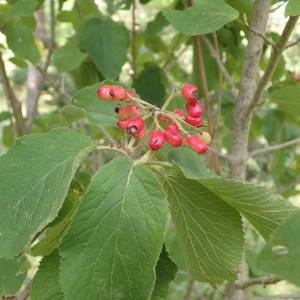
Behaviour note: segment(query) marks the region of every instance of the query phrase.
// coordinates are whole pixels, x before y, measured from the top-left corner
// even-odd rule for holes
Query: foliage
[[[297,50],[292,46],[278,60],[256,107],[251,116],[247,135],[241,137],[247,141],[247,182],[242,182],[232,175],[232,144],[237,125],[233,116],[237,108],[239,83],[244,80],[242,67],[245,62],[249,37],[256,34],[249,26],[253,13],[254,1],[216,0],[176,1],[108,0],[98,5],[93,0],[21,0],[0,2],[0,71],[2,87],[1,94],[8,102],[8,107],[0,106],[1,153],[0,160],[0,283],[3,298],[26,292],[32,269],[28,261],[40,264],[31,284],[30,299],[178,299],[184,294],[193,300],[193,285],[206,291],[208,300],[215,292],[209,284],[226,294],[230,285],[235,281],[245,249],[250,276],[273,274],[299,287],[299,211],[290,200],[299,200],[299,173],[300,167],[299,146],[299,78],[291,60]],[[200,155],[186,145],[176,148],[167,143],[158,151],[148,150],[147,139],[152,130],[163,132],[168,122],[174,122],[183,136],[196,135],[202,139],[209,130],[213,140],[206,155]],[[178,93],[183,84],[188,82],[198,87],[198,97],[190,95],[202,103],[205,114],[202,127],[196,128],[173,113],[174,109],[185,109],[185,96]],[[127,102],[139,106],[146,130],[145,137],[133,139],[135,132],[120,130],[117,113]],[[264,41],[257,74],[265,74],[280,45],[281,35],[269,29],[262,37]],[[114,99],[112,94],[99,100],[99,88],[107,85],[117,87],[126,92],[126,97]],[[281,13],[295,20],[300,13],[298,0],[287,0]]]

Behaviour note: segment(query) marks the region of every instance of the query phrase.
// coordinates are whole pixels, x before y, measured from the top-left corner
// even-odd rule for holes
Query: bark
[[[259,65],[264,41],[260,36],[251,31],[249,35],[248,41],[240,85],[237,102],[236,102],[234,114],[233,143],[229,161],[230,177],[233,179],[244,181],[246,173],[246,168],[248,156],[248,139],[251,117],[247,112],[253,98],[257,85],[257,77],[259,69]],[[271,5],[271,0],[256,0],[254,4],[252,21],[250,26],[262,34],[265,34],[267,22]]]

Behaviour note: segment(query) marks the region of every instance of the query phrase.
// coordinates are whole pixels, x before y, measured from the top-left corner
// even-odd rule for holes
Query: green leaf
[[[300,85],[296,84],[298,85],[295,85],[285,86],[275,90],[271,93],[271,100],[277,104],[280,111],[287,113],[289,115],[294,118],[299,119],[300,113],[300,103],[299,99],[300,89]]]
[[[0,256],[9,257],[17,255],[24,250],[28,246],[35,235],[54,219],[63,203],[73,176],[78,166],[91,149],[95,147],[91,139],[69,129],[55,129],[47,134],[38,134],[30,135],[19,138],[10,150],[0,158]]]
[[[241,218],[237,211],[196,180],[186,178],[178,169],[172,169],[165,179],[165,188],[167,192],[173,221],[175,225],[185,259],[186,259],[187,267],[192,277],[200,281],[207,281],[213,283],[226,279],[235,280],[242,253],[243,247],[243,236]]]
[[[114,111],[117,104],[115,101],[109,102],[100,100],[97,95],[97,90],[101,84],[96,84],[91,86],[85,87],[79,90],[74,96],[73,103],[80,107],[84,108],[86,110],[89,121],[96,124],[116,126],[117,121],[114,115]]]
[[[299,233],[300,223],[300,212],[299,210],[293,214],[272,234],[265,247],[263,248],[258,257],[258,266],[264,271],[279,276],[279,277],[299,286],[300,286],[300,278],[299,274],[300,266],[300,237]]]
[[[26,277],[26,273],[19,271],[21,270],[23,265],[24,265],[24,261],[23,259],[19,261],[14,259],[10,259],[0,258],[0,296],[5,295],[13,295],[18,292],[18,291],[21,287]]]
[[[0,122],[11,119],[12,118],[12,114],[8,111],[2,111],[0,114]]]
[[[83,109],[75,105],[71,104],[67,104],[60,109],[60,113],[65,117],[68,122],[73,122],[81,119],[86,117],[87,115],[86,111]]]
[[[230,6],[223,0],[196,0],[194,6],[187,8],[183,11],[179,11],[172,9],[165,9],[164,14],[166,18],[170,23],[178,32],[189,35],[197,35],[210,33],[218,30],[228,23],[238,18],[239,12],[234,9]]]
[[[60,286],[59,281],[59,264],[60,256],[57,250],[50,255],[46,257],[41,261],[38,271],[35,276],[33,280],[31,289],[30,298],[32,300],[64,300],[65,298]]]
[[[156,266],[156,280],[153,292],[151,298],[151,300],[157,300],[164,299],[167,297],[169,289],[170,282],[174,280],[178,269],[176,265],[169,257],[168,253],[165,248],[165,246],[164,245],[159,258],[159,259]]]
[[[285,15],[286,17],[289,16],[299,16],[300,14],[300,2],[297,0],[289,0],[286,7],[285,11]]]
[[[167,205],[162,187],[153,173],[148,167],[140,164],[134,164],[129,158],[117,158],[106,165],[94,176],[86,194],[83,198],[66,237],[61,248],[62,259],[60,276],[62,287],[67,299],[122,299],[126,300],[149,299],[155,282],[155,267],[161,251],[167,217]]]
[[[11,15],[14,16],[20,17],[23,16],[31,16],[36,8],[37,8],[39,4],[39,0],[19,0],[15,2],[10,11]]]
[[[61,47],[54,51],[53,56],[53,65],[57,67],[60,71],[67,72],[73,70],[78,67],[81,63],[86,57],[86,54],[82,53],[79,49],[78,46],[72,43],[67,43],[67,44],[62,47]]]
[[[37,64],[40,58],[40,55],[31,30],[20,22],[15,23],[10,23],[6,25],[5,30],[5,34],[7,39],[7,43],[9,47],[14,53],[18,57],[22,58],[27,59],[34,64]]]
[[[96,18],[88,21],[80,33],[80,47],[87,52],[94,61],[97,67],[104,77],[113,79],[117,77],[123,65],[126,61],[127,49],[129,45],[129,34],[124,26],[109,19],[96,19]]]
[[[268,238],[271,233],[287,218],[289,214],[296,209],[287,201],[283,199],[271,189],[254,185],[252,184],[240,182],[222,178],[210,178],[208,179],[200,179],[199,182],[220,198],[230,205],[243,215],[259,232],[264,238]]]
[[[179,166],[186,177],[194,179],[213,177],[215,176],[205,165],[205,160],[204,156],[199,155],[190,149],[185,147],[175,148],[170,151],[167,155],[168,160],[173,163]]]
[[[141,98],[146,100],[151,103],[159,105],[163,103],[166,95],[165,87],[163,83],[164,80],[162,72],[159,67],[153,64],[147,64],[142,72],[139,74],[134,83],[133,86],[137,91],[140,94]]]

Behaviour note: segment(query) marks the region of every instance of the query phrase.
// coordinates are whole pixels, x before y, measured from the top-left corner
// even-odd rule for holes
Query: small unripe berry
[[[103,85],[99,87],[97,91],[97,94],[100,99],[106,101],[112,101],[113,99],[113,97],[111,95],[111,90],[112,86],[110,85]]]
[[[201,104],[197,101],[193,101],[195,102],[188,102],[186,105],[187,112],[191,117],[196,118],[201,117],[202,113],[202,108]]]
[[[183,98],[188,102],[193,102],[197,100],[198,96],[198,90],[196,86],[192,84],[185,84],[184,86],[183,84],[182,90],[181,90]]]
[[[178,131],[170,130],[166,130],[164,133],[164,137],[167,142],[172,146],[174,147],[178,147],[181,146],[182,142],[182,138],[178,133]]]
[[[185,137],[185,142],[191,149],[200,154],[203,154],[207,152],[208,148],[207,144],[199,137],[198,136],[192,135],[193,136],[189,136]]]
[[[180,117],[183,117],[184,115],[184,113],[182,109],[175,109],[173,112],[174,114]]]
[[[164,133],[162,131],[156,130],[158,131],[154,131],[150,134],[148,142],[149,148],[153,150],[157,150],[161,148],[164,144]]]
[[[123,107],[122,106],[118,106],[115,108],[116,116],[119,120],[122,120],[132,118],[138,116],[140,113],[140,108],[136,105],[134,104]]]
[[[204,140],[206,144],[210,144],[210,143],[212,139],[210,133],[206,131],[202,131],[200,134],[200,138]]]
[[[188,114],[185,118],[185,121],[189,124],[193,126],[198,127],[202,125],[203,125],[203,121],[200,117],[196,118],[194,118],[189,115]]]
[[[129,134],[134,135],[132,134],[137,134],[143,130],[144,126],[144,120],[139,116],[137,117],[136,117],[128,119],[127,120],[128,123],[127,124],[126,130]]]

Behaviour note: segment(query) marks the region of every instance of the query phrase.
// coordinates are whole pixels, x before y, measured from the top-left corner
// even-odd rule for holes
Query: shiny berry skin
[[[196,118],[194,118],[189,115],[188,114],[185,118],[185,121],[189,124],[193,126],[198,127],[202,125],[203,125],[203,121],[200,117]]]
[[[200,154],[203,154],[207,152],[208,148],[207,144],[199,137],[198,136],[192,135],[193,136],[189,136],[185,137],[185,142],[191,149]]]
[[[124,119],[126,120],[119,120],[117,123],[117,127],[123,130],[126,130],[128,126],[129,119]]]
[[[184,115],[184,113],[182,109],[175,109],[173,112],[174,114],[180,117],[183,117]]]
[[[123,87],[119,86],[111,86],[110,94],[113,99],[116,100],[122,100],[126,98],[127,97],[126,92],[126,91]]]
[[[133,104],[122,107],[123,106],[118,106],[115,108],[116,116],[119,120],[122,120],[132,118],[138,116],[140,113],[140,109],[137,105]]]
[[[111,90],[112,86],[110,85],[103,85],[98,88],[97,93],[98,97],[102,100],[108,101],[112,101],[113,99],[113,97],[111,95]]]
[[[144,121],[140,116],[132,118],[128,119],[127,120],[127,124],[126,131],[130,134],[132,135],[140,133],[143,130],[144,126]]]
[[[150,135],[148,141],[149,148],[153,150],[157,150],[161,148],[164,144],[164,133],[162,131],[156,130],[158,131],[153,131]]]
[[[169,123],[166,127],[165,131],[166,130],[167,131],[171,130],[177,132],[178,134],[179,130],[178,126],[174,123]]]
[[[174,147],[178,147],[182,145],[182,138],[178,133],[178,131],[170,130],[166,130],[164,133],[164,137],[167,142],[172,146]]]
[[[135,133],[132,134],[133,137],[138,138],[142,138],[145,134],[145,128],[141,128],[143,129],[139,132]]]
[[[197,101],[193,101],[195,102],[190,102],[186,104],[186,107],[188,115],[189,115],[194,118],[196,118],[201,117],[202,113],[202,108],[201,104]]]
[[[198,90],[196,86],[192,84],[187,84],[183,85],[181,92],[182,93],[182,97],[188,102],[193,102],[197,100],[198,96]]]

